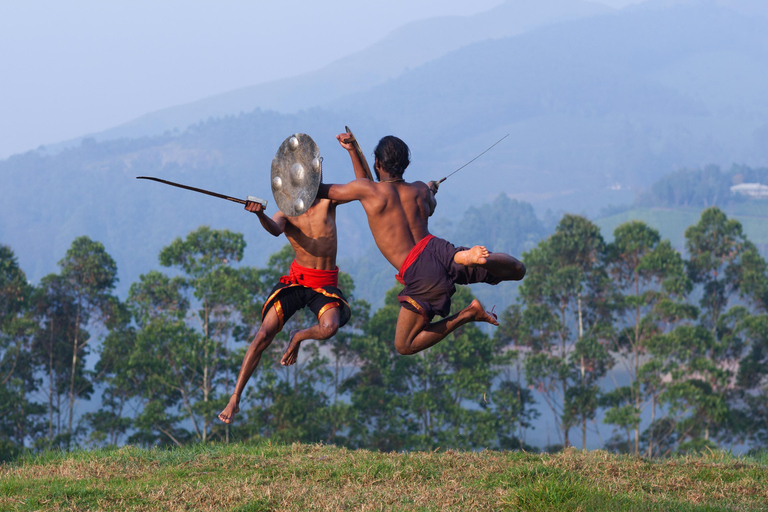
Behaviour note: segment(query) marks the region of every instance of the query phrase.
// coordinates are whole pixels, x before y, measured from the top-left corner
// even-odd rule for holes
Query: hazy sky
[[[342,1],[294,0],[290,2],[227,0],[218,2],[197,0],[66,1],[48,0],[0,1],[0,159],[27,150],[109,128],[161,108],[181,104],[226,91],[316,69],[343,56],[366,47],[407,22],[440,15],[471,15],[498,5],[503,0],[398,0],[346,2]],[[602,4],[620,7],[642,0],[598,0]]]

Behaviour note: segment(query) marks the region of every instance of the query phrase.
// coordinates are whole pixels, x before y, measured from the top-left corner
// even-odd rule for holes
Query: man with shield
[[[229,424],[239,409],[239,402],[247,382],[255,370],[263,353],[293,314],[304,307],[309,307],[318,319],[318,323],[306,329],[291,331],[289,345],[281,360],[281,365],[288,366],[296,362],[301,342],[307,339],[324,340],[330,338],[350,320],[351,312],[348,303],[338,286],[336,214],[336,206],[343,202],[315,197],[322,178],[321,159],[314,142],[307,134],[295,134],[284,141],[272,162],[272,184],[273,194],[280,209],[271,218],[266,216],[262,203],[247,201],[245,210],[256,214],[265,230],[274,236],[285,235],[295,252],[295,258],[287,275],[280,278],[262,308],[262,324],[246,352],[233,393],[226,407],[218,416],[221,421]]]
[[[468,322],[485,322],[498,325],[495,315],[484,310],[480,302],[475,300],[457,314],[448,316],[455,285],[483,282],[495,285],[502,281],[523,279],[526,269],[522,262],[507,254],[487,251],[486,246],[458,247],[429,233],[428,220],[436,206],[435,196],[439,182],[405,182],[403,174],[410,161],[410,152],[407,145],[397,137],[387,136],[381,139],[374,152],[375,160],[374,169],[378,183],[370,179],[362,179],[364,163],[359,153],[353,152],[353,136],[348,133],[337,136],[341,145],[350,152],[357,179],[347,184],[321,184],[317,196],[339,201],[359,200],[367,215],[369,226],[381,254],[400,272],[395,276],[405,287],[398,296],[401,306],[396,327],[395,348],[402,354],[414,354],[436,344],[457,328]],[[436,313],[445,318],[437,322],[431,322]]]

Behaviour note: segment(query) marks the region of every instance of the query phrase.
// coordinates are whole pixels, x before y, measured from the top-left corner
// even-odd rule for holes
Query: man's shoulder
[[[421,196],[422,195],[428,194],[430,189],[428,185],[422,181],[416,181],[408,183],[410,189],[414,191],[417,194]]]

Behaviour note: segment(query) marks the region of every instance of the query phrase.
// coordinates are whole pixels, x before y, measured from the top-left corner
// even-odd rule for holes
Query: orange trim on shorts
[[[322,307],[318,313],[317,317],[319,322],[322,315],[328,310],[341,307],[341,304],[338,302],[334,302],[326,304]]]
[[[331,293],[327,291],[322,288],[312,288],[312,290],[323,295],[327,297],[336,299],[342,302],[349,308],[349,304],[337,294]],[[338,307],[342,306],[338,303]]]
[[[281,304],[279,300],[276,300],[273,305],[274,308],[279,320],[279,327],[278,332],[282,331],[284,324],[284,312]]]
[[[429,325],[429,319],[424,308],[419,304],[415,300],[408,296],[399,296],[398,299],[401,302],[407,302],[417,310],[421,315],[425,323],[425,327]]]

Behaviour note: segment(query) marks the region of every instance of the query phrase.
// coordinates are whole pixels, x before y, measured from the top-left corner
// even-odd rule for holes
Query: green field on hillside
[[[218,510],[253,511],[356,510],[402,510],[425,511],[458,510],[585,511],[765,511],[768,500],[768,456],[743,458],[715,452],[700,456],[655,461],[597,451],[587,452],[571,449],[555,454],[533,454],[521,452],[444,452],[384,453],[322,445],[276,445],[264,443],[255,445],[201,445],[169,450],[146,450],[133,447],[66,454],[56,453],[0,465],[0,511],[62,510],[145,511]]]
[[[688,227],[697,223],[701,215],[702,209],[641,208],[637,208],[595,220],[606,240],[612,240],[614,229],[621,224],[633,220],[640,220],[659,231],[663,239],[669,239],[675,248],[683,249],[685,244],[684,232]],[[729,218],[734,218],[740,221],[747,236],[753,243],[763,246],[768,244],[768,201],[751,201],[731,206],[723,210]]]

